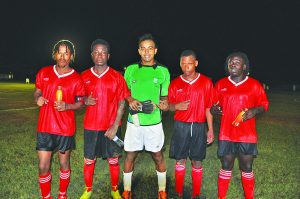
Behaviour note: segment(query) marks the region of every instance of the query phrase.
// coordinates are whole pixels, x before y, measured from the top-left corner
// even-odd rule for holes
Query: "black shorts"
[[[55,151],[57,150],[63,153],[66,151],[70,150],[75,149],[75,141],[74,136],[62,136],[54,134],[52,134],[44,132],[37,132],[36,146],[36,150],[41,151]]]
[[[97,157],[101,157],[104,159],[114,157],[119,157],[122,153],[122,148],[121,148],[113,141],[104,136],[104,135],[106,131],[96,131],[84,129],[84,156],[85,158],[93,160]],[[121,130],[121,128],[119,127],[116,135],[120,138]]]
[[[191,123],[175,121],[174,120],[174,125],[173,134],[171,139],[169,157],[176,160],[185,159],[188,157],[192,160],[201,161],[205,158],[206,154],[207,136],[207,127],[205,123],[195,123],[197,122]]]
[[[251,155],[255,156],[258,154],[257,145],[256,143],[235,142],[234,142],[222,140],[219,140],[218,145],[218,156],[221,157],[227,155],[236,155],[234,156],[241,155]]]

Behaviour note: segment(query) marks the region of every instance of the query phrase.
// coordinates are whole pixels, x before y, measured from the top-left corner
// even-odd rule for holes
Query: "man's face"
[[[233,57],[232,58],[228,60],[228,70],[230,74],[231,77],[239,77],[243,75],[244,73],[245,68],[246,70],[246,65],[244,63],[243,59],[239,57],[235,56]]]
[[[191,56],[184,56],[180,58],[180,65],[182,70],[185,75],[190,75],[194,73],[195,71],[196,66],[197,68],[198,62],[195,58],[196,57],[194,57],[190,55]]]
[[[145,40],[140,43],[138,51],[141,57],[142,61],[148,63],[146,62],[150,62],[154,61],[154,57],[157,52],[157,48],[155,47],[155,43],[151,40]]]
[[[91,54],[92,55],[92,59],[96,67],[97,66],[107,66],[107,62],[110,56],[110,53],[109,55],[108,50],[106,46],[101,44],[96,44],[98,45],[95,45],[93,50]]]
[[[60,45],[58,51],[55,53],[54,58],[56,62],[58,67],[63,68],[67,66],[69,66],[70,63],[73,58],[73,54],[71,54],[70,50],[64,45]]]

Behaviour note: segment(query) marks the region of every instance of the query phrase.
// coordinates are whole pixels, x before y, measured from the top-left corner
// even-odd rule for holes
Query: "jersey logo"
[[[92,81],[88,80],[84,83],[88,84],[91,83],[91,82]]]
[[[227,88],[222,88],[221,91],[227,91]]]
[[[154,83],[158,83],[158,78],[154,78],[153,81]]]
[[[177,89],[177,92],[182,92],[184,90],[182,89]]]
[[[45,81],[49,81],[49,77],[46,77],[42,79]]]

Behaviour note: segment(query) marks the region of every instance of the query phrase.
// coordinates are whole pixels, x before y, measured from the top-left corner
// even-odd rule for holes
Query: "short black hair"
[[[102,45],[106,46],[106,47],[108,51],[109,54],[110,52],[110,46],[108,42],[106,40],[102,39],[97,39],[93,41],[91,45],[91,53],[94,49],[95,45],[101,44]]]
[[[138,43],[138,47],[139,47],[141,42],[148,40],[150,40],[154,42],[155,46],[155,48],[157,48],[157,44],[155,38],[151,35],[153,34],[147,33],[139,37]]]
[[[52,57],[54,60],[55,54],[56,53],[59,51],[59,47],[62,46],[66,46],[70,51],[73,56],[73,59],[70,61],[74,62],[75,56],[75,49],[74,45],[71,41],[67,40],[63,40],[65,39],[58,41],[54,46],[52,52]]]
[[[225,63],[224,62],[225,67],[225,71],[229,74],[228,68],[228,64],[229,60],[233,58],[233,57],[237,57],[241,58],[246,66],[246,70],[244,71],[246,75],[248,75],[250,71],[250,68],[248,56],[244,53],[239,51],[235,52],[234,52],[227,56]]]
[[[181,56],[180,54],[180,58],[182,57],[193,56],[196,60],[197,58],[197,57],[196,53],[192,50],[188,50],[190,49],[182,51]]]

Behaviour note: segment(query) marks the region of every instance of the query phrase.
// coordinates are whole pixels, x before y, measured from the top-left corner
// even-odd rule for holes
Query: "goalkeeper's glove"
[[[134,110],[129,107],[129,111],[131,115],[133,115],[139,113],[143,113],[148,114],[152,113],[155,108],[153,107],[155,106],[152,102],[151,100],[147,100],[140,103],[143,105],[139,106],[139,109],[138,110]]]

